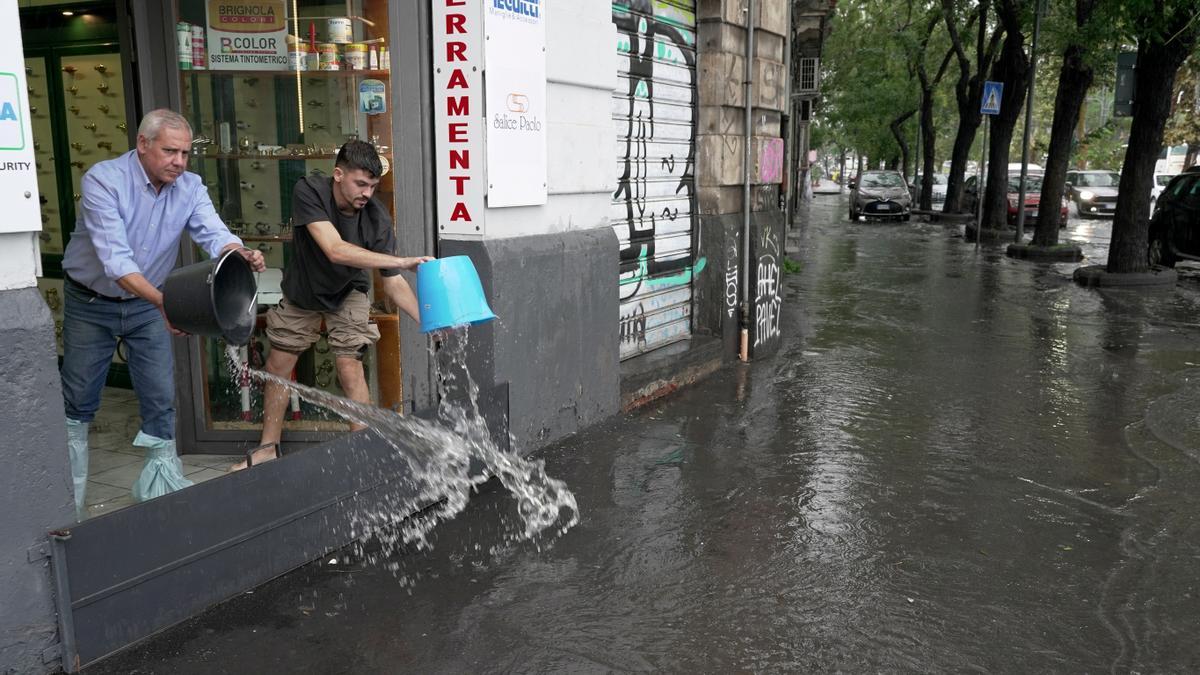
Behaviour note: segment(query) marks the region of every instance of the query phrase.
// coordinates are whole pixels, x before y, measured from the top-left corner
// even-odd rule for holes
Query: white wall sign
[[[547,199],[546,119],[545,0],[483,0],[486,35],[485,61],[486,83],[488,207],[500,207],[545,204]]]
[[[33,232],[42,230],[24,58],[17,2],[0,2],[0,203],[4,204],[5,217],[0,219],[0,232]]]
[[[479,0],[433,0],[433,59],[434,127],[437,163],[436,174],[438,231],[440,235],[462,238],[482,238],[484,234],[483,123],[482,43],[483,29]]]
[[[283,0],[207,0],[207,55],[208,67],[213,70],[288,70],[286,9]]]

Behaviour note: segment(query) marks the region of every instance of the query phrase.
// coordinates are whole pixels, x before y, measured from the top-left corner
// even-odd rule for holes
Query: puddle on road
[[[546,474],[543,459],[531,460],[503,450],[496,444],[478,407],[478,388],[466,366],[466,329],[443,340],[440,350],[434,354],[441,398],[435,422],[364,404],[252,368],[246,368],[254,381],[278,383],[311,403],[327,409],[349,421],[366,426],[380,436],[410,469],[416,495],[372,512],[360,511],[352,515],[357,552],[369,539],[377,543],[366,560],[384,564],[406,582],[396,555],[404,551],[431,547],[427,535],[440,523],[456,517],[466,506],[473,491],[492,476],[498,479],[516,504],[516,518],[499,524],[505,531],[504,546],[528,540],[541,548],[578,523],[578,502],[565,483]],[[225,350],[231,367],[239,374],[244,372],[235,346]],[[464,387],[465,396],[451,397],[450,389]],[[465,399],[463,406],[450,402]]]

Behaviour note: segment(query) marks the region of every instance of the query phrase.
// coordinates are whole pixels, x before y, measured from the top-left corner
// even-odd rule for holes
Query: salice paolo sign
[[[485,48],[487,140],[488,207],[501,207],[546,204],[547,196],[545,15],[540,0],[488,0],[484,20],[486,33]]]

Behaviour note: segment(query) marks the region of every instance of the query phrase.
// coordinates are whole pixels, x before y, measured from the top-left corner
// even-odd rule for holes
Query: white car
[[[1171,179],[1178,174],[1154,173],[1154,181],[1151,194],[1151,212],[1152,214],[1158,198]]]
[[[943,204],[946,198],[948,182],[948,175],[940,173],[933,173],[931,176],[933,182],[932,187],[931,202],[934,204]],[[912,197],[914,204],[919,200],[920,195],[922,178],[920,174],[914,176],[911,188]]]

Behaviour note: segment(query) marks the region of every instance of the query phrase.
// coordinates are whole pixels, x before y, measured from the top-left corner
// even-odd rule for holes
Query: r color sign
[[[41,230],[41,219],[24,59],[17,2],[0,2],[0,203],[4,204],[5,217],[0,220],[0,232],[28,232]]]
[[[484,197],[482,144],[483,136],[482,34],[483,30],[479,0],[433,0],[433,67],[434,127],[437,163],[437,218],[439,235],[463,239],[481,239],[484,234]]]
[[[213,70],[288,70],[286,13],[283,0],[209,0],[207,7],[207,47],[209,68]]]

